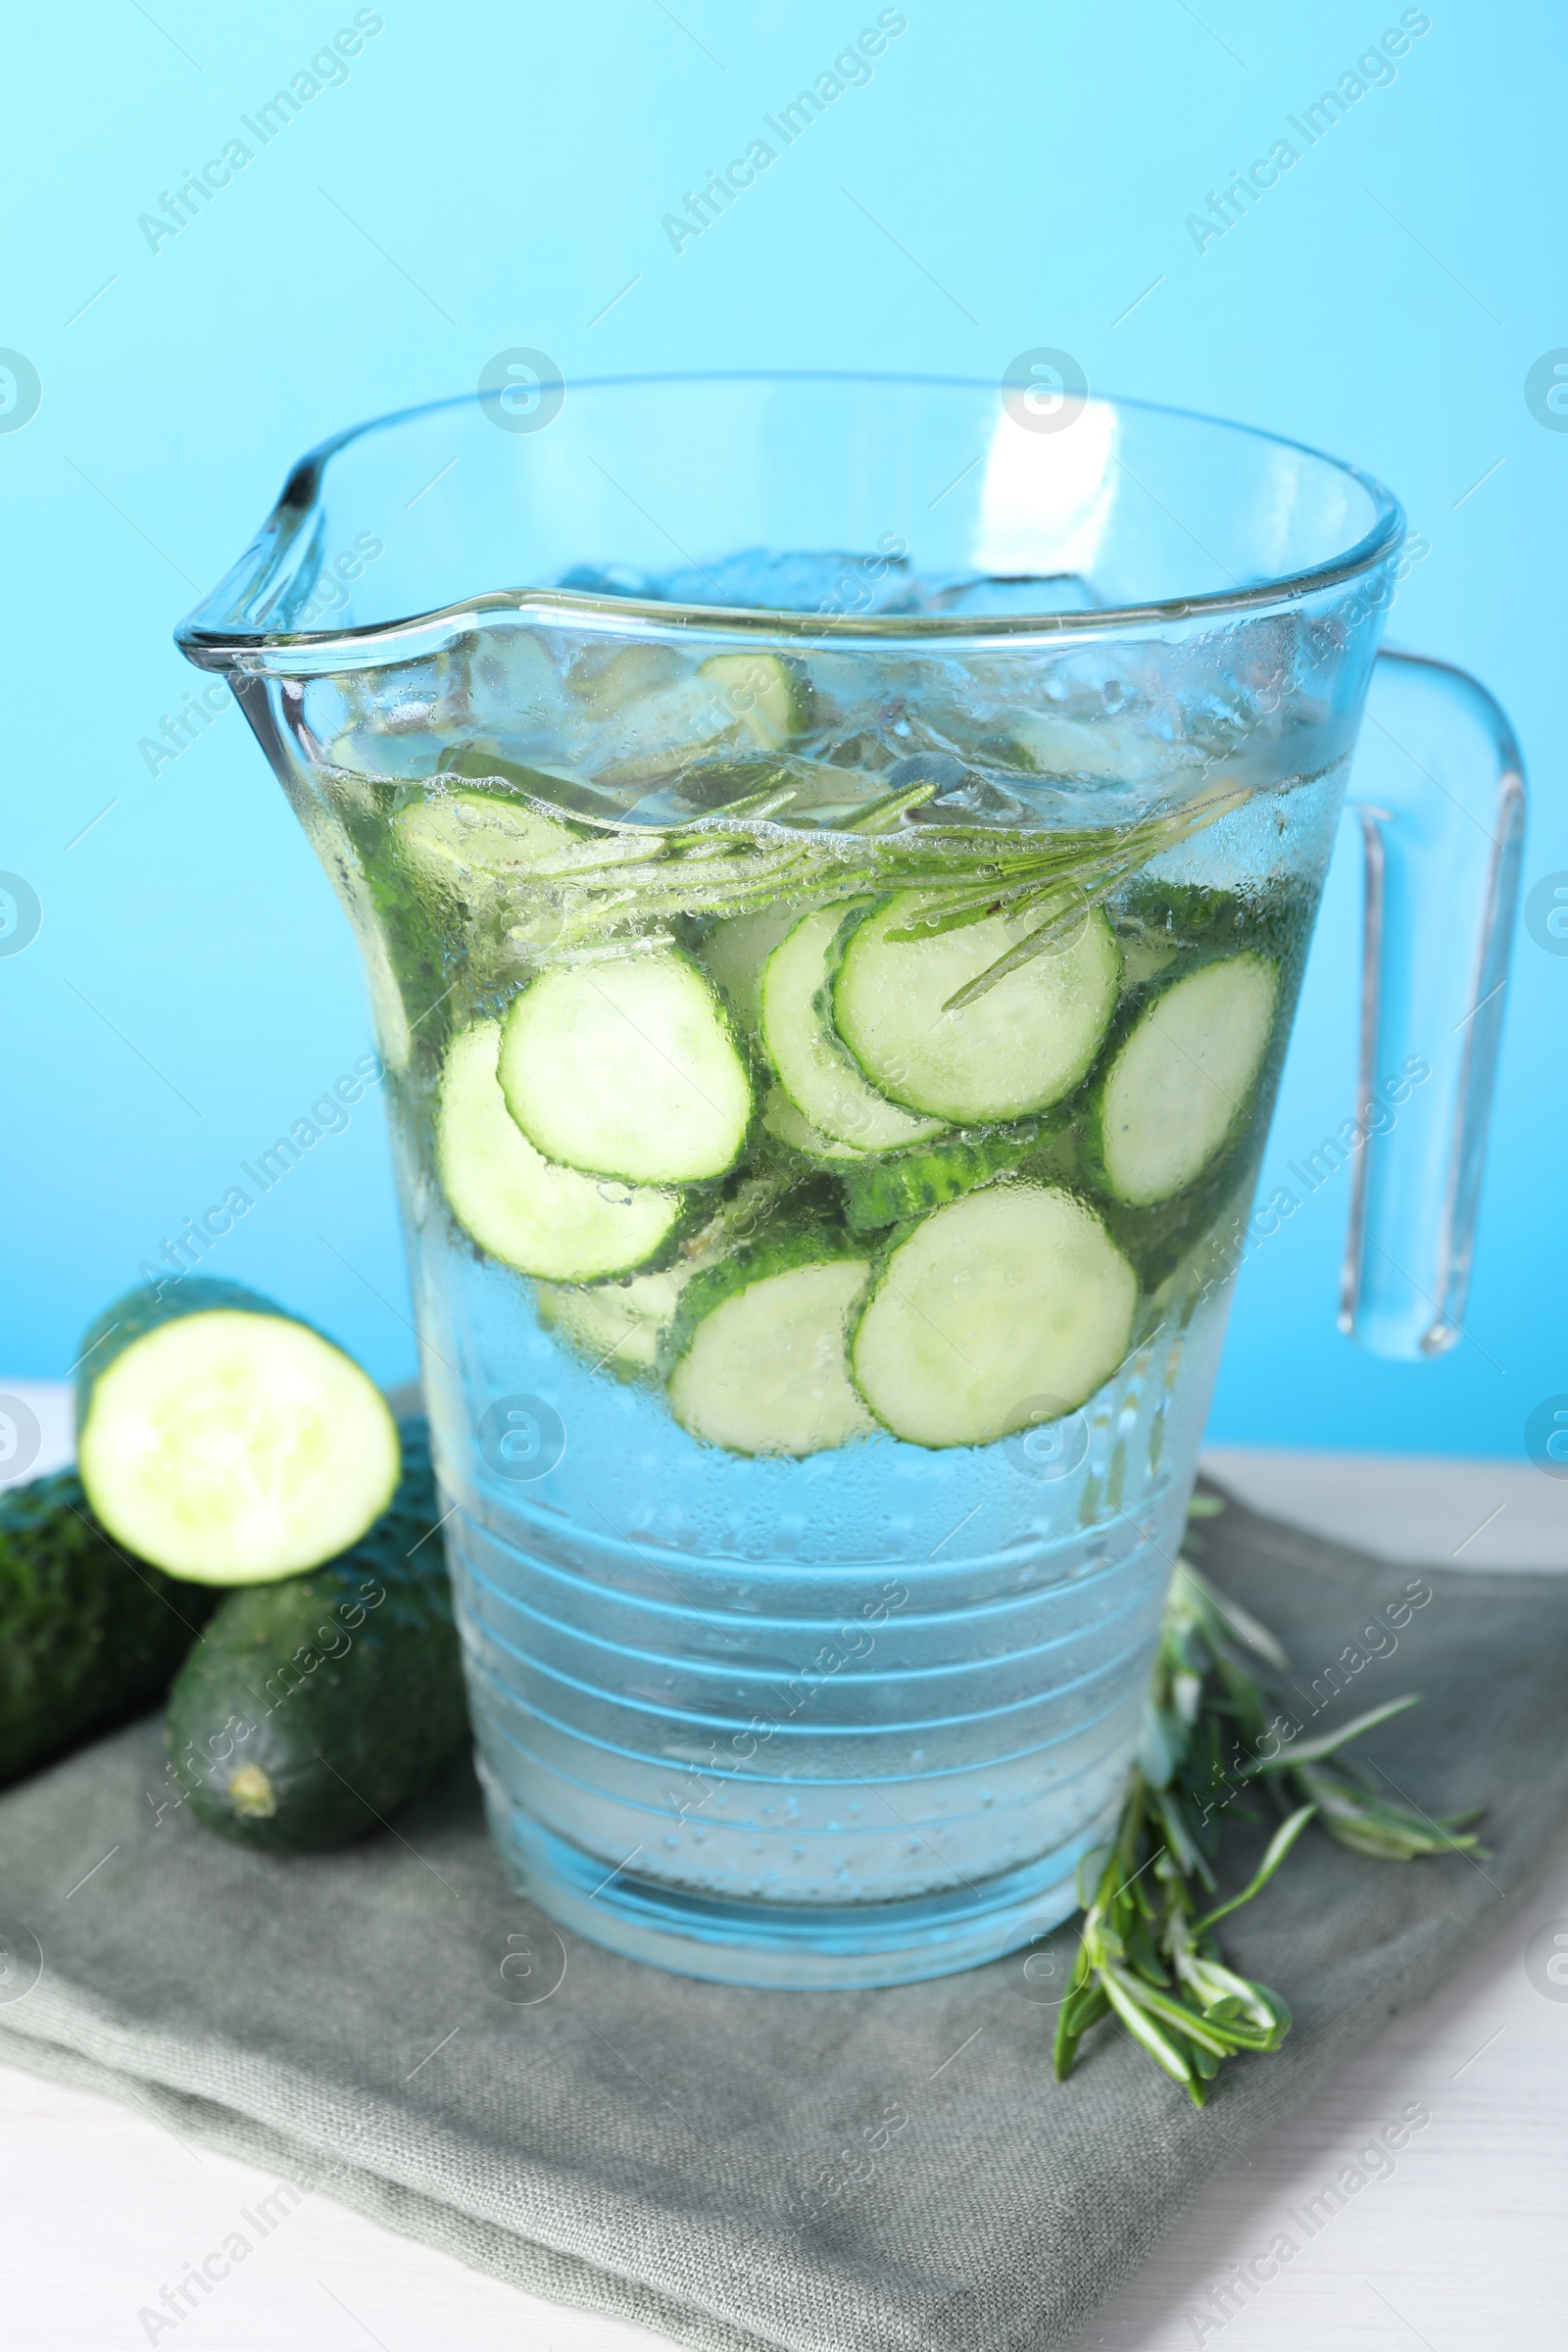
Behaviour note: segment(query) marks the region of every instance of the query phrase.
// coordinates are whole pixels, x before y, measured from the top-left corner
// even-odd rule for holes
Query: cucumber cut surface
[[[1127,1354],[1138,1295],[1136,1276],[1096,1214],[1068,1192],[1009,1181],[968,1194],[933,1213],[891,1252],[854,1337],[852,1359],[857,1386],[880,1421],[898,1437],[931,1448],[989,1444],[1042,1419],[1042,1399],[1051,1399],[1053,1418],[1074,1409],[1099,1389]]]
[[[777,903],[749,914],[727,918],[714,924],[705,937],[699,950],[704,963],[716,980],[737,1021],[750,1033],[756,1034],[760,1022],[760,981],[767,959],[802,917],[799,906]]]
[[[872,1271],[867,1257],[843,1255],[826,1237],[797,1236],[741,1255],[691,1287],[681,1304],[677,1360],[666,1384],[674,1416],[691,1435],[742,1454],[803,1456],[833,1448],[876,1426],[848,1375],[847,1339]]]
[[[399,1479],[401,1456],[396,1425],[381,1394],[361,1368],[327,1340],[263,1299],[236,1305],[231,1286],[211,1286],[225,1302],[212,1303],[195,1285],[156,1304],[122,1300],[117,1330],[104,1335],[78,1416],[78,1468],[91,1508],[114,1540],[166,1572],[198,1583],[226,1586],[272,1580],[317,1566],[355,1543],[387,1505]]]
[[[578,846],[578,838],[566,826],[500,795],[458,789],[408,804],[393,818],[392,835],[400,857],[416,881],[438,892],[470,900],[476,895],[492,895],[532,876],[545,860],[562,857]]]
[[[781,1088],[772,1088],[764,1102],[762,1125],[767,1134],[791,1152],[810,1160],[840,1163],[858,1163],[872,1156],[855,1145],[824,1135],[808,1121]]]
[[[1250,953],[1210,961],[1166,988],[1144,1011],[1111,1060],[1100,1097],[1100,1144],[1105,1181],[1114,1197],[1132,1207],[1148,1207],[1175,1198],[1196,1181],[1232,1141],[1247,1114],[1271,1036],[1279,993],[1280,966],[1273,958]]]
[[[502,1031],[498,1022],[481,1022],[461,1033],[451,1044],[443,1071],[437,1122],[437,1156],[442,1187],[456,1219],[486,1253],[522,1272],[560,1282],[585,1283],[637,1269],[657,1253],[684,1214],[679,1192],[595,1179],[547,1160],[533,1148],[509,1112],[497,1076]]]
[[[746,733],[764,751],[779,751],[804,724],[806,692],[802,679],[779,657],[762,653],[718,655],[702,663],[699,675],[713,685]]]
[[[570,1168],[643,1186],[707,1181],[726,1174],[741,1154],[752,1116],[752,1089],[730,1024],[706,977],[680,953],[660,951],[545,972],[516,997],[507,1017],[499,1062],[500,1084],[511,1115],[537,1151]]]
[[[662,1337],[673,1319],[682,1290],[692,1274],[688,1267],[676,1267],[620,1282],[578,1288],[541,1282],[535,1285],[540,1319],[571,1342],[592,1366],[627,1379],[654,1370]]]
[[[951,932],[904,941],[889,934],[919,925],[925,903],[917,892],[901,893],[863,919],[849,939],[834,986],[832,1021],[871,1082],[897,1101],[954,1123],[1015,1119],[1046,1108],[1070,1093],[1090,1069],[1114,1012],[1121,958],[1110,925],[1099,910],[1089,913],[1076,937],[1032,957],[960,1008],[945,1012],[946,1002],[1042,925],[1043,916],[993,916]]]
[[[944,1119],[914,1116],[877,1092],[836,1037],[830,1024],[828,988],[846,914],[842,906],[819,907],[800,919],[767,958],[760,981],[761,1043],[788,1098],[809,1125],[828,1137],[867,1151],[886,1151],[916,1143],[943,1131]]]

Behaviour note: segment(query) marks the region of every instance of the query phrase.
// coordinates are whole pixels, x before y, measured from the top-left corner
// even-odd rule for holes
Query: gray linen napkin
[[[1140,2260],[1206,2176],[1459,1960],[1562,1819],[1568,1769],[1561,1691],[1568,1651],[1568,1579],[1396,1569],[1232,1506],[1198,1532],[1208,1572],[1287,1638],[1308,1691],[1336,1661],[1348,1710],[1419,1689],[1426,1703],[1365,1743],[1396,1788],[1435,1813],[1484,1801],[1490,1856],[1395,1866],[1358,1859],[1310,1832],[1281,1879],[1225,1932],[1237,1963],[1286,1993],[1298,2024],[1279,2056],[1232,2062],[1200,2115],[1126,2042],[1102,2029],[1068,2085],[1051,2082],[1052,1981],[1016,1957],[955,1979],[882,1992],[791,1995],[715,1987],[639,1967],[554,1932],[508,1890],[483,1834],[466,1766],[382,1836],[345,1853],[278,1862],[229,1848],[170,1809],[157,1723],[134,1726],[0,1799],[0,1898],[12,1958],[0,1985],[0,2057],[120,2096],[181,2134],[260,2163],[283,2184],[233,2225],[253,2244],[317,2189],[537,2293],[638,2321],[711,2352],[1059,2346]],[[1360,1629],[1413,1585],[1428,1593],[1394,1637],[1355,1643]],[[29,1934],[42,1970],[25,1994]]]

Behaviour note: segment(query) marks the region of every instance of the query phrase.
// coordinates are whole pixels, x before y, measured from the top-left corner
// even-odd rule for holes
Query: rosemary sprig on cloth
[[[1111,2016],[1200,2106],[1223,2060],[1241,2051],[1277,2049],[1291,2026],[1291,2013],[1280,1994],[1225,1966],[1213,1930],[1267,1885],[1314,1815],[1339,1843],[1389,1861],[1478,1847],[1462,1816],[1435,1822],[1380,1796],[1370,1776],[1338,1753],[1348,1741],[1418,1702],[1411,1694],[1393,1700],[1312,1740],[1292,1738],[1288,1657],[1270,1633],[1183,1560],[1173,1578],[1157,1655],[1142,1756],[1132,1776],[1115,1842],[1083,1918],[1076,1967],[1057,2018],[1054,2064],[1058,2081],[1070,2073],[1084,2033]],[[1214,1860],[1222,1815],[1262,1790],[1283,1816],[1252,1880],[1238,1895],[1215,1905]]]

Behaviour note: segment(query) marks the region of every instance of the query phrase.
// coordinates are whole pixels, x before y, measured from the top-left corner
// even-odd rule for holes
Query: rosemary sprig
[[[1074,1975],[1057,2016],[1054,2068],[1059,2081],[1071,2071],[1083,2034],[1101,2019],[1112,2016],[1198,2106],[1224,2059],[1245,2050],[1277,2049],[1291,2028],[1291,2013],[1279,1993],[1227,1968],[1213,1934],[1218,1922],[1252,1899],[1271,1879],[1314,1816],[1336,1840],[1363,1854],[1393,1860],[1478,1848],[1461,1816],[1437,1822],[1380,1797],[1370,1777],[1337,1752],[1358,1736],[1418,1702],[1411,1694],[1389,1702],[1312,1740],[1299,1740],[1290,1707],[1289,1659],[1271,1634],[1182,1560],[1175,1571],[1159,1643],[1140,1763],[1133,1772],[1115,1841],[1083,1918]],[[1250,1885],[1227,1901],[1209,1908],[1222,1814],[1261,1788],[1284,1815]],[[1200,1499],[1194,1515],[1223,1506]]]
[[[547,960],[676,916],[733,916],[796,896],[825,903],[906,890],[921,894],[918,910],[895,938],[931,938],[1002,913],[1044,917],[1028,934],[951,999],[953,1010],[968,1004],[1025,961],[1053,947],[1153,857],[1220,818],[1250,796],[1250,787],[1225,782],[1122,827],[1030,828],[902,822],[934,797],[935,785],[919,782],[866,803],[833,831],[808,832],[778,821],[794,787],[772,787],[689,825],[659,828],[602,816],[576,817],[590,835],[567,850],[545,856],[518,890],[521,932],[547,911],[552,921]],[[543,817],[560,816],[548,801],[523,793],[521,802]]]

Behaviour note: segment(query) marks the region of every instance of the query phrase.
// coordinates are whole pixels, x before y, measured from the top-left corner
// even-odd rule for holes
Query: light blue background
[[[43,900],[40,936],[0,967],[6,1072],[0,1368],[63,1375],[88,1316],[368,1046],[351,935],[236,710],[152,778],[137,747],[200,681],[172,651],[172,626],[246,544],[296,455],[344,423],[472,384],[498,349],[541,346],[570,374],[702,367],[829,366],[996,376],[1024,348],[1066,347],[1098,386],[1239,417],[1353,457],[1396,486],[1433,550],[1400,590],[1389,636],[1473,667],[1513,714],[1535,788],[1526,883],[1568,864],[1559,717],[1568,436],[1543,428],[1522,396],[1530,363],[1568,338],[1559,199],[1564,97],[1559,9],[1433,6],[1431,30],[1231,232],[1200,255],[1183,220],[1340,76],[1401,12],[1380,0],[1260,11],[1226,0],[1070,9],[1025,0],[907,0],[907,31],[711,229],[676,255],[660,221],[876,17],[866,0],[808,0],[765,12],[725,0],[616,0],[592,8],[389,6],[342,86],[324,89],[183,232],[153,253],[136,224],[355,15],[324,0],[228,12],[117,4],[26,13],[8,32],[10,265],[0,337],[37,367],[43,405],[1,443],[8,754],[0,856]],[[1517,1453],[1530,1407],[1568,1383],[1562,1342],[1563,1021],[1568,966],[1521,935],[1467,1344],[1433,1366],[1381,1364],[1336,1335],[1333,1308],[1348,1179],[1320,1192],[1244,1271],[1211,1435],[1255,1443]],[[246,1217],[208,1262],[313,1315],[388,1379],[410,1371],[414,1352],[380,1114],[373,1097]],[[1270,1152],[1277,1165],[1330,1132],[1351,1105],[1358,877],[1337,868]]]

